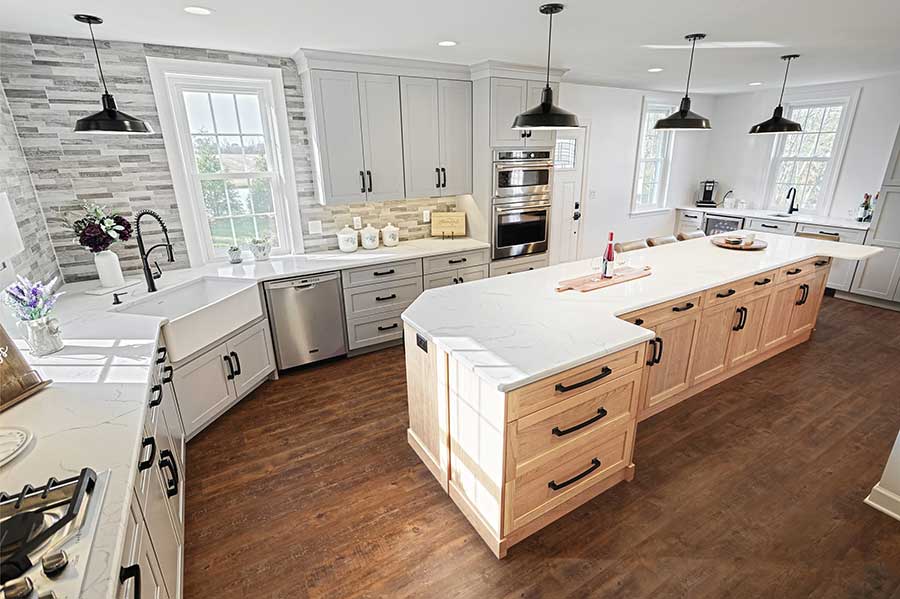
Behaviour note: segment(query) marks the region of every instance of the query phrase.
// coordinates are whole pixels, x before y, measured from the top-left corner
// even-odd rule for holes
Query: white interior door
[[[405,194],[404,187],[403,152],[401,130],[401,112],[399,86],[399,77],[392,75],[386,75],[361,73],[358,75],[363,148],[366,173],[367,201],[380,201],[403,198]]]
[[[578,129],[557,131],[551,219],[550,254],[550,264],[573,261],[579,259],[581,250],[580,237],[584,216],[584,201],[583,196],[585,144],[587,139],[584,127]]]

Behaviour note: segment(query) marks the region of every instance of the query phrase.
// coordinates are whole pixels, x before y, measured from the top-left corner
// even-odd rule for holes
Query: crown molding
[[[495,60],[486,60],[473,64],[470,68],[472,81],[490,77],[501,77],[541,81],[546,80],[546,67],[507,62]],[[568,70],[563,68],[550,68],[550,81],[559,82]]]
[[[293,57],[301,74],[311,69],[321,69],[393,75],[465,80],[470,80],[471,76],[470,68],[466,65],[423,60],[369,55],[323,50],[300,48]]]

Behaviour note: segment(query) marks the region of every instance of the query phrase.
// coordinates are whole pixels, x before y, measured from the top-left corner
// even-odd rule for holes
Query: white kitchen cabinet
[[[836,240],[844,243],[863,244],[865,239],[866,231],[862,230],[811,224],[798,224],[797,229],[797,235],[806,234],[832,236]],[[854,275],[858,262],[854,260],[833,259],[826,287],[842,291],[850,291]]]
[[[502,276],[539,269],[549,266],[549,255],[546,253],[533,256],[527,256],[494,261],[490,265],[490,277]]]
[[[173,598],[181,596],[183,540],[178,535],[179,526],[171,515],[170,496],[174,497],[183,492],[181,481],[174,478],[168,457],[171,453],[171,449],[166,448],[161,450],[153,469],[146,504],[142,506],[150,541],[156,556],[168,596]],[[160,431],[157,436],[157,441],[165,448],[165,433]],[[169,450],[169,454],[163,453]]]
[[[457,284],[461,284],[478,280],[488,278],[489,274],[489,267],[487,264],[442,272],[428,274],[424,276],[424,289],[432,289]]]
[[[358,76],[363,152],[366,177],[366,196],[368,201],[379,201],[404,198],[405,193],[399,81],[398,76],[361,73]]]
[[[893,148],[891,154],[883,183],[883,187],[900,187],[900,128],[898,128],[898,134]]]
[[[676,233],[687,233],[704,229],[704,213],[700,211],[683,210],[679,209],[676,227]]]
[[[883,251],[860,263],[856,270],[851,288],[851,292],[891,301],[900,301],[900,188],[885,187],[881,191],[870,228],[866,236],[866,245],[881,247]]]
[[[467,81],[439,80],[438,85],[440,160],[442,170],[442,182],[441,195],[448,196],[473,193],[473,141],[472,83]]]
[[[139,506],[133,500],[129,514],[129,519],[127,524],[119,578],[120,582],[116,595],[116,599],[131,599],[138,596],[142,599],[180,599],[180,595],[177,597],[168,593],[166,589],[162,573],[150,538],[150,534],[145,523]],[[140,580],[140,591],[133,587]]]
[[[526,145],[532,147],[552,147],[555,143],[555,131],[551,130],[533,130],[526,133]],[[527,81],[527,99],[525,109],[526,110],[541,104],[542,94],[545,86],[545,82]],[[554,97],[554,103],[558,103],[558,98],[559,90],[557,85],[551,83],[551,87]]]
[[[541,99],[541,93],[545,84],[543,82],[497,77],[491,77],[490,94],[491,147],[521,147],[525,146],[548,147],[553,145],[555,137],[553,131],[523,131],[512,129],[513,122],[518,114],[539,104]],[[554,102],[558,102],[559,88],[558,83],[550,83],[554,94]]]
[[[175,393],[173,380],[174,372],[171,366],[167,365],[164,369],[160,383],[162,395],[161,415],[164,419],[171,441],[172,447],[178,461],[179,468],[183,469],[185,461],[185,433]]]
[[[787,221],[781,221],[752,218],[747,222],[746,228],[750,230],[768,233],[787,235],[794,235],[797,227],[796,223]]]
[[[226,344],[227,353],[234,361],[234,369],[235,375],[233,382],[237,396],[242,397],[254,389],[271,374],[275,367],[274,357],[271,349],[272,345],[269,339],[269,330],[264,320],[263,322],[244,331],[231,338]]]
[[[885,187],[880,192],[879,200],[876,206],[869,232],[866,238],[866,244],[900,249],[900,188]]]

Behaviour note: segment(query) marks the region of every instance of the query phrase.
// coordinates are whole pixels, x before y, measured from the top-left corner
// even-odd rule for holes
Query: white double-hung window
[[[223,257],[231,246],[246,249],[253,240],[269,239],[275,253],[289,253],[292,249],[289,209],[296,201],[291,170],[281,75],[277,69],[169,61],[164,59],[148,59],[160,114],[182,220],[192,221],[185,229],[192,256],[205,262]],[[178,148],[177,157],[173,157],[173,146]]]
[[[666,202],[669,172],[672,154],[673,136],[671,131],[659,130],[654,129],[656,122],[674,112],[675,107],[659,103],[645,102],[642,113],[633,191],[631,212],[636,213],[658,211],[666,208]]]

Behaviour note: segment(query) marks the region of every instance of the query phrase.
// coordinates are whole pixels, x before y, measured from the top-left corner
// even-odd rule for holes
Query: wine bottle
[[[613,232],[610,232],[609,234],[607,247],[603,256],[602,277],[605,278],[613,278],[614,274],[615,253],[613,245]]]

